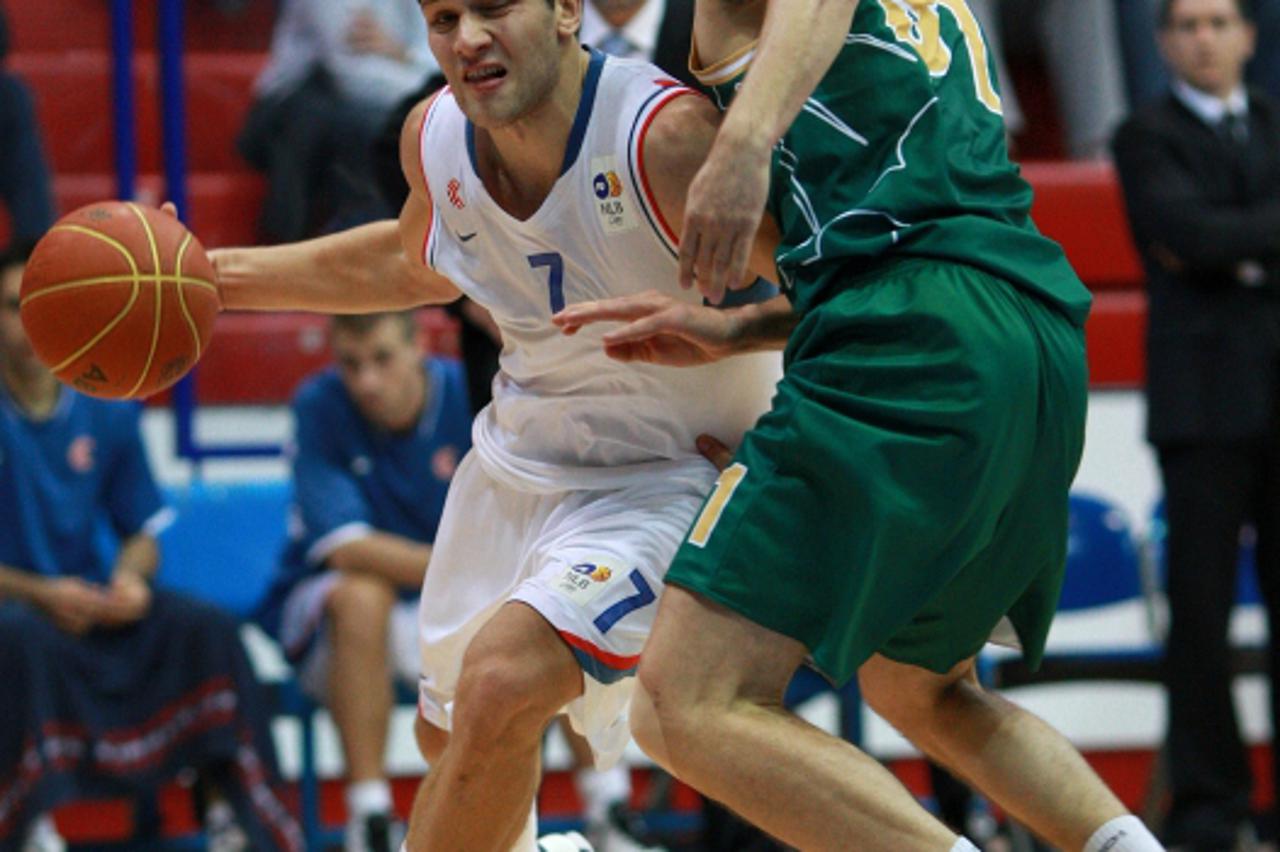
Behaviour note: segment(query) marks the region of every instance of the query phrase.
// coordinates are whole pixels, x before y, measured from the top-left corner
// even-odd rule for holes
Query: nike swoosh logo
[[[467,234],[459,234],[458,239],[462,242],[467,242],[477,236],[477,232],[472,232]]]

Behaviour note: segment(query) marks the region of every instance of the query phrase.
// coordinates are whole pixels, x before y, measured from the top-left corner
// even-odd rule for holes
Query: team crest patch
[[[638,226],[638,220],[633,209],[633,201],[627,197],[625,186],[620,178],[615,157],[593,158],[591,162],[592,184],[591,188],[602,224],[606,233],[621,233],[629,231]]]
[[[566,567],[554,584],[555,589],[568,597],[579,605],[587,605],[609,586],[610,582],[620,572],[600,562],[581,562]]]
[[[81,434],[70,443],[67,453],[67,464],[73,472],[84,474],[90,472],[94,466],[96,443],[93,437]]]
[[[458,464],[458,453],[456,447],[449,445],[438,448],[434,453],[431,460],[432,472],[436,479],[443,482],[450,480],[453,476]]]

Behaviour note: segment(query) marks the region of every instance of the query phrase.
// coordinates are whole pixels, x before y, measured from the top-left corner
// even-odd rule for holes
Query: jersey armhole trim
[[[678,98],[685,96],[700,96],[695,90],[680,86],[664,85],[644,102],[638,111],[631,130],[628,148],[628,164],[632,183],[637,186],[641,209],[654,232],[673,257],[678,255],[679,238],[663,215],[652,190],[644,163],[644,145],[647,134],[654,119],[663,108]]]
[[[440,100],[440,96],[449,92],[450,87],[446,86],[431,95],[423,112],[418,135],[418,163],[422,180],[422,185],[427,199],[429,220],[424,234],[420,260],[430,269],[435,269],[434,261],[436,224],[439,217],[436,214],[433,197],[427,175],[425,153],[425,138],[429,123]]]

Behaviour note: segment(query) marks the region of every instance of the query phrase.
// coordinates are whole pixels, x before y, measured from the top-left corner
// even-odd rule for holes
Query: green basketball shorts
[[[1083,332],[1061,314],[1013,285],[969,266],[909,259],[847,283],[844,290],[808,313],[793,333],[786,352],[786,371],[771,409],[750,432],[708,498],[665,580],[725,605],[751,621],[804,643],[818,668],[841,685],[874,653],[942,673],[977,653],[1002,618],[1009,616],[1029,663],[1038,666],[1061,587],[1067,539],[1067,496],[1082,453],[1087,393]]]

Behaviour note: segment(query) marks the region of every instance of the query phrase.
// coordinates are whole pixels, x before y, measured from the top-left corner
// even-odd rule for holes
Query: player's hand
[[[770,150],[751,143],[723,139],[723,129],[705,162],[695,176],[687,193],[679,256],[679,283],[685,290],[695,285],[712,304],[720,304],[726,289],[735,289],[748,284],[747,269],[752,245],[764,211],[769,187]]]
[[[34,602],[45,611],[58,628],[74,635],[82,635],[100,622],[106,603],[106,594],[102,588],[77,577],[58,577],[47,580],[39,596]]]
[[[637,295],[573,304],[553,316],[552,321],[567,335],[572,335],[586,325],[607,321],[619,321],[626,324],[603,335],[604,350],[609,357],[626,362],[635,361],[672,366],[695,366],[713,362],[733,354],[738,325],[729,312],[700,305],[692,305],[654,291]]]
[[[119,571],[113,577],[107,591],[105,602],[101,617],[101,623],[110,626],[120,626],[136,622],[142,619],[150,609],[152,598],[150,586],[145,578],[131,571]]]
[[[699,452],[721,471],[728,467],[732,459],[733,454],[729,447],[711,435],[701,434],[696,438],[696,445]]]
[[[159,209],[164,213],[169,215],[176,219],[180,219],[176,205],[170,201],[163,202]],[[206,253],[215,271],[215,276],[218,271],[218,260],[219,250],[215,249],[211,250],[207,250]],[[219,282],[215,280],[214,284],[219,287],[218,292],[218,303],[219,311],[223,309],[224,300],[223,300]]]

